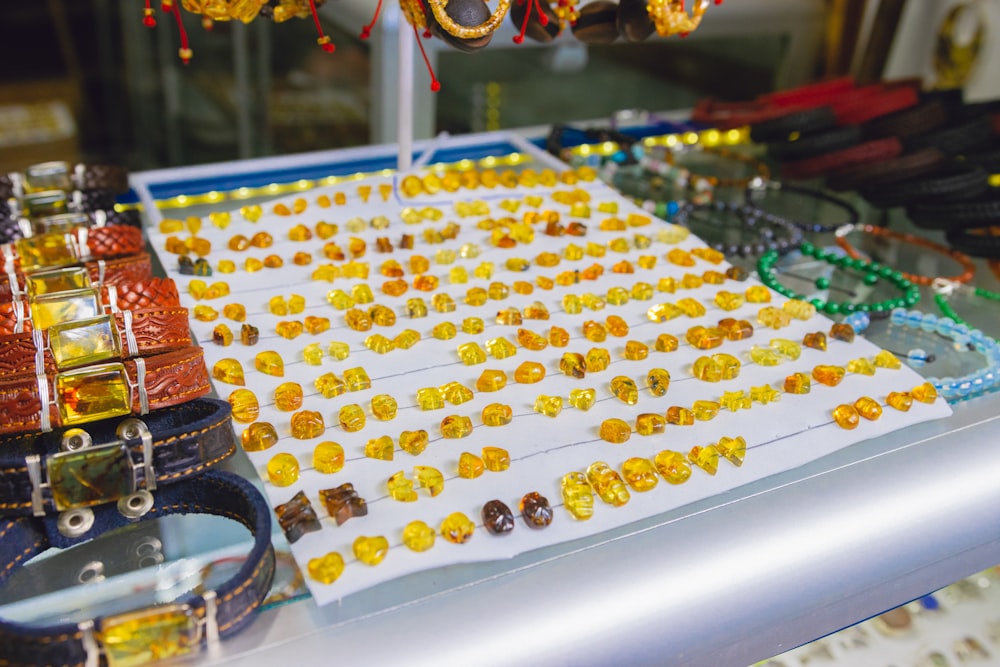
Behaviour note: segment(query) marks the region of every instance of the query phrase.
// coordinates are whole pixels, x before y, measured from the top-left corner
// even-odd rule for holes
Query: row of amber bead
[[[842,428],[849,430],[857,428],[862,418],[869,421],[877,421],[882,415],[882,405],[876,400],[867,396],[862,396],[853,403],[847,403],[839,405],[833,409],[832,414],[835,422]],[[890,392],[886,397],[885,404],[899,411],[905,412],[909,410],[914,400],[928,404],[934,403],[938,398],[938,394],[933,384],[926,382],[915,387],[908,392]]]

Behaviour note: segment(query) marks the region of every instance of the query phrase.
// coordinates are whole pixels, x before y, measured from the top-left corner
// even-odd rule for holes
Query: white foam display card
[[[311,560],[337,551],[347,563],[342,576],[329,586],[305,577],[319,605],[405,574],[462,562],[503,559],[534,549],[587,536],[671,510],[808,462],[847,446],[909,425],[951,414],[947,403],[915,404],[907,413],[886,407],[881,418],[846,431],[832,421],[832,408],[868,395],[883,404],[889,391],[907,391],[924,381],[912,369],[878,369],[874,376],[848,374],[836,388],[815,383],[808,395],[782,394],[779,401],[733,412],[723,409],[716,418],[689,426],[667,425],[663,435],[630,437],[623,445],[606,442],[597,435],[603,419],[618,417],[633,425],[639,413],[664,413],[670,405],[690,408],[695,400],[718,401],[724,392],[770,385],[780,392],[786,376],[824,364],[845,366],[852,358],[872,358],[880,349],[860,337],[851,343],[830,339],[826,351],[804,348],[800,359],[765,368],[751,363],[749,349],[778,337],[801,342],[806,332],[829,332],[832,322],[821,314],[774,331],[756,322],[762,306],[780,306],[785,299],[774,293],[771,304],[745,304],[733,312],[722,310],[713,299],[721,289],[741,295],[755,280],[656,292],[660,279],[727,269],[700,259],[690,268],[666,260],[669,250],[706,247],[694,234],[675,244],[663,241],[672,226],[661,220],[619,231],[600,231],[603,219],[648,215],[600,181],[548,186],[477,188],[404,197],[399,175],[373,177],[280,198],[292,210],[298,199],[306,208],[294,215],[277,215],[271,201],[255,223],[233,209],[227,227],[219,228],[205,215],[198,236],[211,242],[211,277],[180,275],[176,255],[164,251],[169,235],[151,230],[151,243],[181,290],[186,307],[211,306],[220,314],[215,322],[191,321],[210,370],[222,359],[238,360],[261,407],[258,420],[272,423],[281,439],[272,449],[248,454],[275,506],[303,491],[321,518],[322,529],[305,535],[290,547],[304,572]],[[689,481],[675,486],[663,481],[617,508],[596,499],[593,518],[576,521],[563,506],[559,480],[600,460],[617,470],[631,457],[651,458],[664,449],[682,452],[739,435],[749,446],[741,468],[722,460],[714,476],[695,467]],[[557,212],[561,223],[584,223],[586,236],[546,236],[543,224],[534,224],[534,241],[498,249],[480,222],[508,217],[520,222],[527,211]],[[345,312],[330,305],[327,294],[369,284],[376,303],[393,309],[396,324],[358,333],[345,325]],[[537,301],[548,307],[550,320],[524,320],[521,327],[545,335],[553,325],[564,328],[572,337],[567,347],[530,351],[516,342],[517,327],[496,324],[498,309],[523,308]],[[462,512],[478,525],[465,544],[451,544],[439,536],[430,550],[417,554],[402,544],[402,529],[418,519],[435,528],[452,512]],[[302,409],[320,412],[327,428],[321,437],[299,441],[290,434],[291,413],[276,410],[273,390],[283,382],[300,382],[306,396]],[[685,332],[693,325],[713,326],[726,317],[749,320],[756,327],[752,337],[700,352],[684,341]],[[351,237],[365,241],[368,278],[312,279],[322,264],[344,264],[326,259],[323,245],[334,242],[347,254]],[[641,281],[654,287],[653,298],[568,315],[561,306],[565,294],[605,295],[613,287],[631,288]],[[434,497],[418,487],[416,502],[399,502],[388,496],[387,479],[399,470],[412,480],[417,465],[437,468],[445,477],[444,491]],[[336,526],[319,499],[319,492],[348,482],[367,500],[368,514]],[[509,450],[510,469],[466,480],[457,476],[457,463],[462,452],[480,453],[488,445]],[[362,366],[372,380],[372,388],[326,399],[313,387],[317,376]],[[700,355],[730,353],[744,362],[738,378],[715,384],[693,378],[690,366]],[[416,390],[458,381],[475,392],[472,401],[426,412],[417,407]],[[609,350],[611,367],[576,380],[559,372],[563,352],[585,353],[596,346]],[[462,343],[486,343],[502,336],[518,347],[515,356],[465,366],[455,350]],[[552,418],[533,411],[537,395],[568,397],[575,388],[595,388],[598,400],[588,412],[567,405]],[[547,528],[530,529],[517,513],[520,498],[537,491],[554,506],[554,520]],[[705,316],[653,322],[646,315],[651,305],[693,297],[707,308]],[[517,516],[514,531],[500,537],[483,529],[481,509],[491,499],[503,500]],[[467,290],[518,281],[534,284],[533,294],[516,294],[478,306],[465,304]],[[267,481],[267,460],[279,452],[294,454],[302,469],[297,482],[283,488]],[[344,447],[346,464],[337,474],[321,474],[312,467],[313,450],[320,441],[335,441]],[[351,546],[359,536],[384,536],[390,545],[384,561],[374,567],[357,562]],[[418,331],[422,339],[410,349],[378,354],[365,347],[365,338],[376,333],[392,339],[405,328]],[[609,315],[620,315],[630,327],[628,335],[594,343],[582,336],[584,321],[606,322]],[[329,317],[330,330],[285,340],[276,333],[278,322]],[[605,268],[600,278],[544,290],[535,279],[588,268],[595,263]],[[396,298],[383,293],[380,268],[387,259],[400,262],[410,289]],[[412,255],[424,255],[440,285],[429,293],[414,288],[408,260]],[[244,304],[248,323],[260,329],[257,345],[240,344],[240,324],[222,316],[225,304]],[[638,403],[629,406],[610,394],[609,383],[617,375],[633,379],[640,388]],[[339,409],[351,403],[364,408],[367,424],[360,432],[346,433],[338,423]],[[468,416],[474,425],[471,435],[460,439],[442,438],[440,424],[447,415]],[[231,292],[222,298],[197,300],[188,293],[191,280],[227,283]],[[515,417],[506,427],[486,427],[479,415],[491,403],[509,404]],[[416,457],[398,449],[401,431],[427,430],[431,444]],[[536,385],[515,384],[514,369],[527,360],[544,364],[547,377]],[[272,296],[304,296],[305,311],[278,317],[267,310]],[[365,458],[365,443],[388,434],[397,444],[392,461]],[[397,418],[381,422],[371,414],[371,398],[390,393],[399,405]],[[284,359],[283,378],[255,371],[255,354],[271,350]],[[227,245],[236,234],[250,238],[260,231],[272,235],[273,246],[233,252]],[[487,369],[505,371],[509,384],[495,393],[476,391],[476,380]],[[648,392],[646,378],[650,368],[667,369],[672,379],[666,395],[657,397]],[[570,216],[570,205],[555,200],[576,191],[587,193],[590,217]],[[400,216],[404,208],[436,207],[444,216],[407,225]],[[453,222],[460,227],[455,239],[430,244],[424,235]],[[604,257],[564,258],[569,245],[605,247]],[[627,361],[622,354],[628,340],[644,342],[650,349],[647,359]],[[484,201],[489,215],[459,216],[455,202]],[[237,340],[226,348],[212,342],[213,327],[228,324]],[[430,303],[435,293],[448,293],[457,305],[453,312],[436,313]],[[663,332],[680,339],[678,351],[655,352],[654,340]],[[428,305],[428,317],[408,319],[406,301],[421,297]],[[430,332],[441,322],[453,322],[459,333],[451,340],[436,340]],[[284,266],[246,272],[245,261],[280,257]],[[317,342],[325,352],[320,365],[306,364],[302,349]],[[350,357],[339,362],[326,353],[333,340],[349,344]],[[315,235],[318,221],[337,224],[340,232],[325,241]],[[462,333],[464,318],[481,318],[486,326],[481,334]],[[310,241],[290,241],[289,230],[302,225],[314,233]],[[561,256],[557,267],[541,267],[536,260],[543,251]],[[487,261],[495,266],[491,279],[474,277],[475,269]],[[452,285],[449,272],[465,267],[469,282]],[[530,261],[526,272],[507,269],[511,257]],[[240,387],[216,381],[215,387],[223,399]],[[344,194],[347,203],[320,207],[319,200]],[[404,233],[415,237],[412,251],[398,248]],[[376,238],[389,239],[393,252],[377,252]],[[219,261],[235,261],[235,273],[219,273]],[[640,268],[639,256],[656,258],[653,269]],[[625,239],[626,252],[609,249],[616,239]],[[633,273],[616,272],[611,267],[626,261]],[[295,265],[296,253],[307,253],[310,264]],[[372,220],[387,218],[388,228],[372,228]],[[358,188],[371,187],[365,202]],[[526,197],[541,198],[537,208]]]

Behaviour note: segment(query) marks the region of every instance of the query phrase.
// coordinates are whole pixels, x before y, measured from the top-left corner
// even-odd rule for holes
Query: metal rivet
[[[62,451],[77,451],[89,448],[92,444],[92,439],[89,433],[82,429],[76,428],[65,431],[62,437],[61,444]]]
[[[123,440],[130,440],[138,438],[149,432],[148,428],[145,423],[141,420],[133,418],[129,418],[122,421],[118,426],[116,430],[117,436]]]
[[[97,583],[105,580],[104,571],[104,563],[100,561],[91,561],[83,566],[80,571],[77,578],[81,584]]]
[[[118,500],[117,506],[120,513],[127,518],[132,519],[136,519],[146,514],[153,507],[153,498],[152,494],[145,490],[140,490]]]
[[[57,521],[57,529],[64,537],[71,538],[77,538],[87,533],[93,526],[95,519],[92,509],[87,508],[79,508],[66,511],[60,514]]]

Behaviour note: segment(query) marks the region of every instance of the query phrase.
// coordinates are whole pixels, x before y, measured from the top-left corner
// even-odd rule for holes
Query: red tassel
[[[172,9],[178,28],[180,38],[181,46],[178,52],[180,58],[185,65],[189,63],[193,56],[193,52],[190,47],[187,33],[184,27],[179,7],[171,1]],[[164,5],[168,4],[165,0]]]
[[[151,28],[155,27],[157,23],[155,15],[155,11],[151,6],[150,0],[146,0],[144,9],[142,22],[146,27]]]
[[[335,46],[332,42],[330,37],[324,34],[318,15],[315,0],[309,0],[310,7],[316,28],[319,35],[317,42],[323,50],[329,53],[333,53],[335,50]]]
[[[360,35],[360,39],[366,40],[370,38],[372,29],[377,21],[379,17],[382,5],[382,0],[378,0],[378,1],[373,18],[371,22],[363,27]]]
[[[417,30],[416,26],[413,26],[414,35],[421,54],[431,78],[430,90],[433,92],[437,92],[440,90],[441,86],[440,82],[438,81],[432,68],[425,50]]]

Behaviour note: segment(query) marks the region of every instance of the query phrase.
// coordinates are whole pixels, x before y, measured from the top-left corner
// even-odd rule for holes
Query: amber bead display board
[[[1000,571],[993,568],[957,582],[922,598],[758,664],[753,667],[791,667],[801,665],[827,665],[831,667],[885,667],[891,665],[902,667],[957,667],[961,665],[995,665],[1000,657]]]
[[[149,238],[169,275],[177,280],[220,396],[233,401],[238,432],[272,502],[317,603],[327,603],[400,575],[461,562],[499,559],[588,536],[703,499],[907,425],[951,414],[947,405],[918,389],[907,412],[891,406],[886,397],[920,388],[924,379],[863,339],[840,340],[828,319],[741,276],[697,238],[644,212],[586,173],[556,173],[538,167],[525,173],[467,172],[435,177],[378,176],[299,193],[261,205],[217,211],[192,220],[155,220]]]

